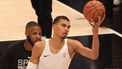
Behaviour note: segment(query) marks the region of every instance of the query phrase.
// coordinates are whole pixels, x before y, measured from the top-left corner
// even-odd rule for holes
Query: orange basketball
[[[96,23],[99,19],[99,15],[101,17],[101,21],[104,16],[105,12],[105,8],[103,4],[99,1],[93,0],[94,1],[90,1],[87,3],[86,4],[83,9],[83,13],[86,19],[91,22],[91,19],[93,19]]]

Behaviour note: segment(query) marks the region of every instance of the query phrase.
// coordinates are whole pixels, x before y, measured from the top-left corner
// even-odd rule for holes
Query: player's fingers
[[[101,16],[98,16],[98,20],[97,25],[99,26],[101,23]]]
[[[101,21],[101,24],[105,18],[105,13]]]
[[[94,22],[92,18],[90,22],[89,20],[90,25],[93,27],[94,27]]]
[[[98,16],[98,20],[97,24],[99,27],[102,22],[103,22],[104,18],[105,17]]]
[[[103,21],[105,19],[105,15],[104,13],[103,17],[99,16],[98,24],[100,25]]]
[[[88,23],[93,27],[94,27],[94,24],[91,22]]]

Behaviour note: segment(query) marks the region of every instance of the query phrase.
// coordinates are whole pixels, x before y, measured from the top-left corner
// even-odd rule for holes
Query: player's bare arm
[[[99,54],[99,42],[98,33],[98,29],[100,25],[104,19],[103,17],[102,21],[100,16],[99,19],[97,23],[95,23],[92,19],[92,23],[91,21],[90,23],[92,27],[93,38],[92,39],[92,48],[91,49],[84,46],[83,47],[83,43],[82,45],[79,41],[73,40],[69,40],[69,51],[70,57],[74,56],[74,53],[77,52],[81,55],[82,55],[89,58],[94,60],[98,58]],[[105,16],[104,15],[104,17],[105,17]]]
[[[78,41],[77,40],[73,40],[69,39],[68,43],[69,47],[68,46],[69,50],[69,53],[71,57],[74,56],[75,53],[77,52],[81,55],[91,59],[93,60],[97,59],[98,55],[99,49],[93,49],[93,47],[96,48],[100,48],[97,46],[94,47],[93,45],[92,49],[88,48],[89,47],[86,47]]]
[[[45,43],[44,41],[42,41],[35,43],[35,44],[32,50],[32,55],[30,59],[30,62],[34,64],[38,64],[39,60],[39,58],[41,55],[44,49],[44,44],[45,46],[44,42]]]

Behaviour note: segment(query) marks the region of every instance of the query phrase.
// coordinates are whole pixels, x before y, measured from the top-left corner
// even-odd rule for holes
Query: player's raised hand
[[[105,18],[105,14],[103,17],[99,16],[98,17],[98,22],[95,22],[92,18],[91,21],[89,21],[90,25],[93,27],[99,27]]]

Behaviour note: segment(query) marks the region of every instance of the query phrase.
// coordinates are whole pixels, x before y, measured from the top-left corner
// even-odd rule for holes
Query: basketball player
[[[36,13],[38,19],[37,19],[40,26],[41,26],[42,30],[42,37],[46,38],[44,37],[49,38],[51,37],[52,29],[52,14],[51,16],[52,8],[52,0],[31,0],[32,7],[33,7]]]
[[[70,20],[65,16],[60,16],[56,17],[53,23],[53,38],[49,39],[47,39],[44,41],[37,42],[33,48],[32,53],[32,55],[28,64],[27,69],[68,69],[70,63],[75,53],[78,52],[79,54],[84,56],[93,60],[96,60],[98,58],[99,52],[99,43],[98,32],[98,28],[100,24],[103,21],[100,21],[100,17],[99,16],[99,21],[93,25],[93,23],[90,24],[94,27],[92,27],[93,37],[92,48],[90,49],[84,46],[80,42],[76,40],[68,39],[66,38],[68,33],[71,26],[70,25]]]
[[[28,63],[29,58],[31,55],[32,47],[33,47],[35,42],[37,42],[41,40],[41,32],[42,34],[40,26],[36,23],[37,22],[32,21],[28,23],[27,23],[25,31],[26,39],[24,40],[17,41],[9,46],[8,47],[5,52],[4,52],[0,61],[0,69],[26,69],[26,67]]]

